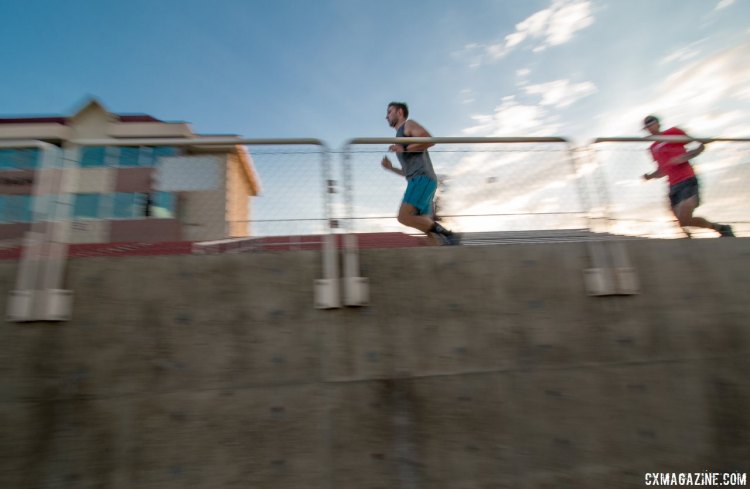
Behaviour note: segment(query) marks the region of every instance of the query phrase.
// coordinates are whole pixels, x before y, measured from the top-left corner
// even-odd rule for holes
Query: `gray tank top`
[[[420,152],[398,152],[397,156],[407,181],[418,176],[425,176],[437,182],[437,179],[428,151],[427,150]],[[405,122],[397,129],[396,137],[405,137],[404,132]]]

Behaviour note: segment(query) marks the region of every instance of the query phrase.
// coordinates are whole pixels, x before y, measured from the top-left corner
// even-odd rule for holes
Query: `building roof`
[[[29,116],[7,117],[0,117],[0,124],[57,124],[68,125],[72,124],[77,117],[90,109],[94,108],[108,115],[111,120],[124,123],[139,123],[148,122],[165,123],[148,114],[116,114],[110,113],[102,103],[96,97],[91,97],[86,99],[76,111],[72,115],[66,116],[61,115],[45,116]]]
[[[0,118],[0,124],[45,124],[54,123],[68,125],[71,121],[73,117],[55,116],[40,116],[36,117],[22,117]],[[117,121],[125,123],[162,122],[165,122],[147,114],[111,114]]]

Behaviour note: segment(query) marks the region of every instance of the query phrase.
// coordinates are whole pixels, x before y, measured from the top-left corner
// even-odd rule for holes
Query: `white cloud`
[[[721,10],[726,8],[730,6],[735,3],[735,0],[720,0],[718,4],[716,5],[715,10]]]
[[[590,0],[553,0],[550,6],[531,15],[516,25],[516,30],[510,34],[506,35],[503,41],[487,45],[473,43],[465,46],[464,52],[473,51],[482,47],[484,56],[480,59],[473,57],[471,63],[472,67],[477,67],[486,59],[495,60],[503,58],[526,41],[536,41],[532,48],[532,52],[540,52],[550,47],[559,45],[570,41],[577,32],[586,28],[594,23]]]
[[[552,10],[551,7],[535,13],[523,21],[516,25],[516,31],[505,38],[505,44],[506,48],[511,48],[516,46],[528,38],[534,37],[538,38],[544,34],[545,28],[552,16]]]
[[[476,115],[471,117],[477,124],[463,130],[465,134],[472,136],[548,136],[557,132],[560,126],[547,112],[541,105],[524,105],[517,102],[513,96],[504,97],[502,104],[495,108],[493,114]]]
[[[524,88],[526,93],[532,95],[542,95],[540,105],[553,106],[557,108],[564,108],[569,106],[579,100],[596,92],[598,88],[591,82],[584,82],[573,84],[568,80],[557,80],[546,83],[531,85]]]
[[[555,11],[546,30],[546,36],[545,43],[552,46],[558,45],[570,41],[575,33],[593,24],[593,18],[591,14],[591,5],[589,1],[576,1],[570,2],[558,1],[554,3],[559,7]]]
[[[516,32],[505,37],[505,44],[506,48],[512,48],[519,44],[527,37],[526,33],[520,32]]]
[[[503,57],[511,51],[512,49],[502,44],[494,44],[486,47],[485,54],[491,58],[498,59]]]
[[[516,71],[517,76],[522,77],[527,77],[531,72],[531,70],[527,68],[523,68]]]

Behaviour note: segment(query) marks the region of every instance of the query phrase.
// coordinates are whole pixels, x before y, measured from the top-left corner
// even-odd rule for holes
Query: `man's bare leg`
[[[426,234],[428,234],[434,222],[431,218],[422,215],[418,215],[416,207],[410,204],[402,203],[399,209],[398,218],[398,222],[405,226],[414,228]]]
[[[402,203],[399,209],[398,218],[399,223],[405,226],[414,228],[426,234],[429,240],[436,245],[443,245],[447,243],[439,233],[444,233],[447,235],[451,235],[447,244],[458,244],[460,239],[458,235],[454,235],[449,231],[445,230],[438,224],[438,231],[435,231],[435,221],[431,218],[427,216],[418,214],[416,208],[412,204]],[[453,238],[453,242],[449,241]]]
[[[693,212],[697,208],[698,202],[697,197],[693,196],[677,204],[673,209],[673,211],[679,222],[682,227],[690,226],[693,227],[698,227],[711,229],[715,229],[715,224],[701,217],[693,216]]]
[[[680,226],[684,227],[688,226],[705,228],[714,230],[720,233],[721,236],[734,236],[730,226],[711,222],[704,218],[692,215],[698,204],[698,200],[697,196],[693,196],[677,204],[673,209],[673,211],[679,222]]]

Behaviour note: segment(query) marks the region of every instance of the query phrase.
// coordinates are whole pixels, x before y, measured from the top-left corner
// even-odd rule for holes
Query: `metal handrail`
[[[311,145],[322,146],[326,151],[329,147],[321,140],[313,138],[287,138],[253,139],[238,137],[215,137],[193,138],[145,138],[123,139],[118,138],[86,139],[70,140],[69,143],[81,146],[188,146],[211,145]]]
[[[351,145],[358,144],[400,144],[423,143],[446,144],[470,144],[493,143],[566,143],[570,141],[562,137],[406,137],[372,138],[362,137],[348,140],[344,145],[344,149]]]
[[[648,136],[646,137],[602,137],[594,139],[590,144],[595,144],[607,142],[699,142],[703,143],[722,142],[750,142],[750,138],[697,138],[686,136]]]

